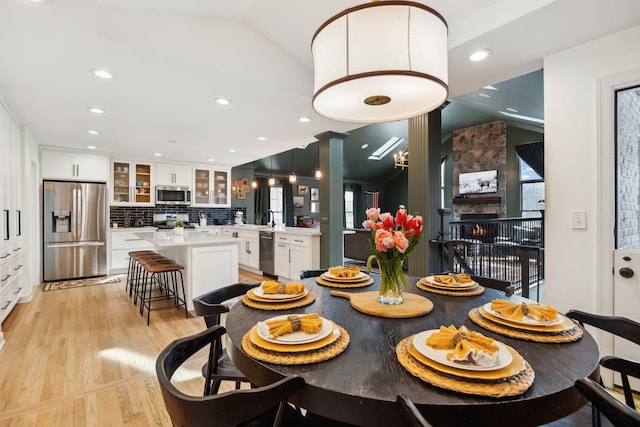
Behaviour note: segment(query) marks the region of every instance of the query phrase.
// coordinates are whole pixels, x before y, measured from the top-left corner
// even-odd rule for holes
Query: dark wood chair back
[[[510,296],[514,294],[515,289],[511,282],[509,281],[487,277],[471,275],[472,280],[476,282],[482,286],[488,288],[500,290],[504,291],[506,296]]]
[[[640,345],[640,323],[624,317],[614,316],[606,316],[593,314],[578,310],[571,310],[566,313],[566,316],[577,321],[582,325],[587,324],[599,329],[613,334],[636,344]],[[621,377],[624,395],[626,404],[632,408],[636,409],[633,397],[633,391],[630,385],[628,377],[640,378],[640,362],[614,356],[605,356],[600,360],[600,364],[619,373]]]
[[[596,382],[588,378],[578,379],[575,383],[576,388],[591,402],[593,406],[597,408],[614,426],[633,427],[640,427],[640,413],[619,401],[611,395],[601,386]]]
[[[426,420],[422,414],[417,408],[412,400],[408,396],[404,395],[399,395],[397,398],[397,403],[400,405],[401,411],[403,414],[410,427],[430,427],[431,425]]]
[[[229,306],[223,303],[240,296],[244,295],[248,290],[259,286],[258,283],[252,284],[237,283],[214,290],[194,298],[193,302],[196,315],[204,317],[205,323],[208,328],[219,325],[221,321],[221,314],[229,312]],[[235,366],[222,346],[222,340],[217,340],[214,347],[213,345],[210,349],[209,363],[205,364],[202,369],[203,376],[209,380],[205,382],[203,395],[217,394],[222,381],[231,381],[235,382],[235,388],[240,389],[242,382],[250,382]]]
[[[315,270],[312,269],[308,270],[302,270],[300,273],[300,279],[310,278],[313,277],[317,277],[326,272],[328,270],[324,269],[317,269]]]
[[[296,376],[288,377],[269,385],[260,388],[236,390],[214,396],[190,396],[177,389],[171,381],[173,375],[178,368],[198,351],[208,345],[214,347],[227,330],[222,326],[215,326],[199,333],[173,341],[159,354],[156,363],[156,370],[166,408],[174,426],[202,427],[206,426],[229,427],[236,426],[252,421],[261,426],[280,426],[289,407],[287,400],[294,393],[302,389],[305,385],[304,379]]]

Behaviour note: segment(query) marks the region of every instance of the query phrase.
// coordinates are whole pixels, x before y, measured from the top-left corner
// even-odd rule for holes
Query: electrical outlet
[[[579,210],[575,211],[571,211],[571,228],[574,229],[585,229],[586,227],[586,211],[582,210]]]

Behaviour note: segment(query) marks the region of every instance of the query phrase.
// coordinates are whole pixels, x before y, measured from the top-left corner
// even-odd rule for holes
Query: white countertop
[[[116,232],[121,231],[153,231],[157,230],[157,227],[151,226],[146,226],[142,227],[110,227],[109,230],[110,231]]]
[[[184,235],[180,236],[173,235],[170,229],[166,231],[154,232],[152,231],[135,233],[136,236],[144,240],[152,243],[158,247],[187,246],[208,246],[227,245],[231,243],[238,244],[239,239],[195,231],[185,230]]]
[[[319,228],[290,227],[280,226],[269,227],[264,225],[242,224],[244,225],[227,225],[222,227],[240,231],[241,230],[271,231],[275,233],[281,233],[292,234],[318,236],[322,235]]]

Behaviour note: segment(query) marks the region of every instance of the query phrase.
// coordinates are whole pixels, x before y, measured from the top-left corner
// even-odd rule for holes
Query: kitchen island
[[[153,244],[155,251],[175,261],[184,267],[183,276],[185,291],[185,299],[188,311],[193,311],[193,298],[213,290],[238,282],[238,239],[221,235],[185,230],[184,235],[178,236],[173,234],[171,230],[156,232],[143,232],[135,233],[136,236]]]

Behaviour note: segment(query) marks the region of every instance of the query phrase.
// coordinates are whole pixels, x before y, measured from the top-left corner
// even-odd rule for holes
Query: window
[[[540,211],[544,209],[544,204],[545,184],[542,178],[524,161],[520,158],[520,173],[521,195],[521,217],[541,217],[541,212]]]
[[[354,218],[353,195],[353,191],[347,190],[344,194],[345,221],[345,228],[354,228]]]
[[[270,203],[269,205],[274,214],[274,224],[283,224],[283,188],[274,186],[270,188]]]

